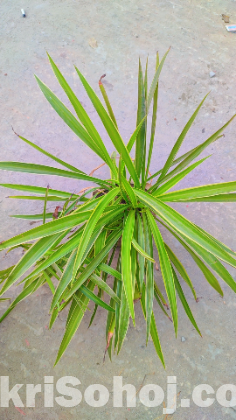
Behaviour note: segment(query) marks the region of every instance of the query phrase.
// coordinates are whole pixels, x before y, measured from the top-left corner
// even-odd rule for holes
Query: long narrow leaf
[[[80,224],[89,219],[91,212],[89,211],[87,212],[82,212],[78,214],[68,216],[49,222],[44,225],[37,227],[16,236],[0,244],[0,250],[1,250],[20,244],[37,239],[55,234],[63,231],[68,230]]]
[[[90,148],[99,156],[104,160],[103,155],[97,144],[96,145],[91,137],[85,129],[74,116],[69,110],[45,84],[36,76],[35,77],[41,90],[48,101],[61,118],[62,118],[68,127],[70,127],[73,132]]]
[[[190,308],[186,299],[179,281],[175,271],[172,267],[174,282],[175,280],[175,286],[180,299],[184,309],[190,321],[200,336],[202,336],[200,331],[194,318]]]
[[[148,211],[147,214],[148,220],[154,239],[158,251],[159,257],[161,270],[165,287],[169,302],[173,320],[176,334],[177,336],[178,326],[178,317],[176,297],[175,287],[172,272],[172,270],[169,258],[165,248],[165,246],[160,232],[155,221],[155,220],[150,211]]]
[[[140,199],[143,203],[147,204],[149,208],[153,210],[157,215],[171,227],[172,226],[181,234],[185,235],[198,244],[207,250],[220,259],[226,262],[235,267],[236,267],[236,260],[206,234],[172,208],[160,201],[152,197],[144,191],[138,190],[134,190],[136,194]]]
[[[123,283],[129,308],[133,322],[134,322],[135,317],[133,300],[134,294],[131,272],[131,258],[130,254],[131,250],[131,243],[133,236],[134,227],[135,221],[135,211],[131,210],[126,220],[122,237],[121,252],[121,263],[122,275]]]
[[[178,174],[174,176],[168,181],[156,190],[153,195],[159,198],[159,196],[160,196],[178,183],[186,176],[191,172],[198,166],[203,162],[211,156],[208,156],[204,158],[189,166],[189,167]]]
[[[187,273],[187,272],[182,264],[174,253],[172,249],[165,243],[165,247],[170,259],[174,265],[181,276],[183,278],[190,288],[192,292],[195,299],[196,300],[197,298],[196,293],[193,286],[192,282]]]
[[[131,158],[123,141],[116,127],[105,109],[97,96],[86,80],[77,68],[75,68],[85,89],[99,116],[101,119],[105,128],[115,147],[122,157],[125,163],[130,174],[134,181],[136,186],[140,186],[139,180],[133,164]]]
[[[58,163],[63,166],[72,171],[81,173],[85,174],[85,173],[72,165],[69,164],[60,159],[48,152],[43,149],[25,138],[19,135],[18,136],[19,138],[32,147],[37,150],[41,153],[45,155]]]
[[[145,302],[146,310],[146,343],[148,343],[149,338],[150,334],[151,322],[153,308],[154,294],[154,268],[152,263],[147,259],[146,266],[146,298]],[[153,258],[153,248],[152,229],[151,229],[147,219],[146,214],[143,214],[143,221],[145,241],[145,249],[148,254]]]
[[[74,277],[81,263],[84,253],[94,229],[104,210],[108,205],[115,197],[118,194],[119,190],[118,188],[114,188],[114,189],[107,193],[102,199],[94,210],[89,219],[86,225],[82,236],[80,245],[79,245],[77,254],[74,267]]]
[[[171,151],[171,152],[164,166],[160,176],[158,180],[159,181],[165,176],[172,164],[177,153],[184,140],[187,133],[191,127],[203,104],[208,95],[208,93],[203,99],[191,117],[187,123],[184,128]]]
[[[29,249],[23,256],[16,265],[10,274],[6,282],[0,292],[0,296],[4,293],[31,267],[50,249],[57,243],[61,241],[66,234],[64,231],[62,235],[61,233],[55,235],[44,237],[46,238],[39,239],[36,243],[32,245]]]
[[[68,97],[77,115],[88,132],[93,142],[95,148],[98,146],[104,158],[104,159],[111,169],[113,169],[113,164],[105,146],[99,134],[88,115],[80,102],[61,73],[56,65],[48,53],[49,60],[55,74],[62,88]]]
[[[52,175],[65,177],[70,178],[83,180],[93,182],[106,188],[110,188],[112,186],[108,182],[76,172],[68,171],[55,168],[43,165],[17,162],[0,162],[0,169],[10,171],[20,172],[33,173],[44,175]]]

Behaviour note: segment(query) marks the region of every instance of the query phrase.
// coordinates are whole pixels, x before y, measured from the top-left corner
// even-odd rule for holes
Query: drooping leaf
[[[85,286],[83,285],[81,285],[80,289],[83,294],[98,305],[107,310],[112,312],[116,312],[115,311],[112,307],[108,305],[104,302],[98,297],[90,290]]]
[[[145,252],[143,248],[141,248],[137,241],[133,238],[132,240],[132,244],[133,246],[139,253],[140,254],[146,259],[152,262],[153,263],[155,263],[155,260],[149,255]]]
[[[190,308],[186,299],[179,281],[175,271],[172,267],[173,273],[173,277],[175,282],[175,286],[180,299],[184,309],[189,319],[194,327],[197,331],[200,336],[202,336],[200,331],[193,316],[192,312]]]
[[[150,334],[151,322],[153,308],[154,294],[154,269],[153,264],[149,259],[146,262],[146,299],[145,303],[146,307],[146,343],[148,343],[149,338]],[[143,214],[143,222],[145,241],[145,250],[153,259],[153,248],[152,229],[151,229],[147,219],[146,214]]]
[[[28,250],[14,267],[7,280],[0,292],[0,296],[4,293],[30,268],[53,246],[57,243],[61,241],[66,234],[64,231],[62,235],[61,233],[54,235],[50,236],[40,239],[34,244]]]
[[[121,296],[121,301],[119,315],[119,330],[117,331],[116,332],[118,336],[118,343],[117,354],[119,354],[122,348],[123,343],[125,338],[126,337],[129,325],[129,319],[130,313],[129,306],[126,295],[124,287],[122,287]]]
[[[125,224],[122,237],[121,252],[121,262],[122,278],[124,287],[129,308],[131,316],[134,322],[135,317],[133,299],[134,293],[132,281],[131,270],[131,258],[130,254],[131,250],[131,243],[133,236],[134,227],[135,221],[135,211],[131,210],[128,215]]]
[[[187,272],[182,264],[174,253],[172,249],[165,243],[165,247],[170,259],[174,265],[181,276],[183,278],[190,288],[192,292],[195,299],[195,300],[197,299],[195,290],[194,289],[192,282],[187,273]]]
[[[164,283],[170,306],[171,311],[176,335],[178,330],[178,317],[176,297],[175,286],[172,273],[172,270],[169,258],[165,248],[164,242],[155,220],[150,211],[147,211],[148,220],[159,255],[160,265]]]
[[[89,298],[84,295],[80,298],[84,306],[82,307],[76,304],[73,305],[73,309],[69,314],[68,320],[65,333],[59,349],[57,357],[55,362],[55,366],[57,364],[64,353],[69,344],[76,332],[83,318],[84,314],[89,302]],[[88,287],[92,292],[95,286],[91,281],[88,286]]]

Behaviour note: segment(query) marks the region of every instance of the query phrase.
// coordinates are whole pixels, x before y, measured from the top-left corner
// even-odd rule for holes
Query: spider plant
[[[178,328],[177,295],[190,321],[201,336],[181,285],[183,279],[196,300],[196,295],[193,284],[185,268],[163,237],[161,232],[166,230],[176,238],[201,270],[209,284],[222,296],[222,289],[215,275],[223,279],[236,293],[236,283],[222,262],[236,267],[235,253],[227,246],[187,219],[170,206],[174,202],[230,202],[236,200],[236,181],[169,191],[210,156],[195,161],[206,147],[222,137],[222,132],[233,119],[235,115],[205,141],[177,158],[180,147],[206,99],[206,95],[182,130],[163,167],[153,174],[149,173],[155,136],[158,96],[158,80],[169,49],[160,61],[157,53],[155,74],[149,88],[148,83],[147,64],[144,74],[140,61],[138,75],[138,98],[136,127],[127,144],[123,141],[110,103],[101,78],[99,84],[105,107],[77,67],[77,74],[104,126],[116,150],[110,156],[99,133],[82,105],[50,56],[49,60],[57,80],[68,97],[74,112],[70,111],[46,85],[36,76],[38,84],[45,97],[63,120],[80,139],[110,168],[110,178],[105,180],[92,176],[51,154],[19,135],[20,139],[61,165],[63,169],[37,164],[14,162],[0,162],[0,169],[4,170],[66,177],[89,182],[92,186],[77,193],[20,184],[1,184],[1,186],[32,194],[13,197],[21,199],[43,200],[44,210],[42,214],[11,216],[23,219],[41,221],[40,225],[1,243],[0,250],[24,247],[24,254],[17,264],[0,272],[2,286],[0,297],[19,280],[23,285],[22,290],[3,315],[0,321],[21,301],[38,290],[43,285],[47,284],[52,292],[50,329],[61,311],[66,309],[68,314],[65,330],[55,364],[59,361],[77,330],[87,310],[91,311],[90,300],[95,304],[91,315],[90,326],[94,320],[98,306],[107,310],[106,337],[106,349],[111,357],[113,351],[120,353],[129,326],[130,316],[135,326],[135,308],[140,303],[146,323],[146,343],[151,337],[160,360],[165,365],[154,313],[154,301],[160,307],[163,313],[172,320],[176,336]],[[165,290],[165,297],[161,292],[155,278],[154,246],[156,248]],[[49,201],[62,202],[53,213],[47,213],[47,205]],[[147,117],[151,107],[152,111],[150,138],[147,140]],[[135,159],[131,159],[131,151],[135,146]],[[107,279],[112,276],[112,283]]]

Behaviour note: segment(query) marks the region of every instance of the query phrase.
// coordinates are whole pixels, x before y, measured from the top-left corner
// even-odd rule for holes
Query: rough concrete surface
[[[68,103],[56,81],[48,62],[46,51],[50,53],[77,94],[99,129],[110,152],[113,148],[80,84],[73,65],[77,65],[99,94],[98,79],[106,72],[106,86],[123,137],[127,141],[135,126],[137,97],[137,69],[139,55],[143,62],[149,54],[150,75],[154,71],[156,50],[162,56],[168,47],[172,47],[161,76],[157,130],[151,172],[160,168],[178,135],[189,117],[206,93],[211,92],[181,150],[185,152],[207,138],[230,118],[236,111],[236,69],[235,64],[236,46],[236,34],[227,32],[221,14],[230,15],[230,23],[236,23],[236,2],[229,0],[143,0],[114,1],[102,0],[1,0],[0,7],[1,61],[0,70],[1,160],[7,160],[56,165],[17,138],[11,130],[11,124],[16,132],[88,173],[100,163],[99,159],[69,130],[45,100],[34,78],[34,72],[61,98]],[[160,337],[166,361],[166,370],[163,369],[151,342],[145,348],[145,326],[140,309],[137,309],[137,325],[135,329],[131,325],[125,345],[119,357],[114,357],[113,362],[102,363],[105,344],[104,325],[106,314],[99,309],[94,325],[88,330],[88,314],[61,361],[54,369],[53,365],[65,326],[65,314],[60,318],[50,332],[47,327],[49,319],[50,292],[45,286],[34,296],[21,303],[0,326],[1,355],[0,360],[0,375],[10,376],[10,384],[43,383],[44,375],[53,375],[56,380],[63,376],[73,375],[80,379],[82,392],[89,384],[98,383],[105,385],[111,392],[109,404],[96,410],[83,402],[76,408],[63,408],[56,404],[54,408],[43,408],[43,398],[38,394],[36,408],[23,407],[20,412],[12,405],[8,408],[0,408],[0,420],[22,419],[39,420],[106,419],[110,420],[167,419],[162,413],[162,407],[146,408],[138,401],[136,408],[112,408],[112,376],[122,375],[125,383],[130,383],[139,389],[146,374],[145,383],[159,384],[166,391],[167,375],[177,376],[178,388],[178,407],[182,398],[190,398],[194,386],[203,383],[211,385],[215,391],[223,384],[236,384],[236,326],[236,296],[226,285],[220,282],[225,295],[223,299],[211,289],[193,262],[174,240],[169,239],[192,278],[200,302],[195,303],[190,293],[185,290],[203,337],[198,337],[179,304],[179,336],[175,339],[172,325],[156,309]],[[235,180],[236,156],[235,141],[236,121],[225,130],[225,137],[210,146],[204,155],[212,154],[211,158],[205,162],[181,183],[182,187]],[[185,215],[236,250],[235,223],[236,213],[234,204],[183,203],[175,206]],[[29,228],[29,222],[9,218],[10,214],[41,211],[43,203],[6,199],[14,191],[1,188],[0,193],[1,223],[0,240],[4,240]],[[6,182],[38,185],[78,192],[86,183],[44,176],[1,172],[1,183]],[[173,418],[177,420],[236,419],[236,408],[223,408],[216,402],[208,408],[199,408],[191,402],[191,408],[178,408]],[[16,251],[9,254],[1,253],[1,270],[17,260],[21,251]],[[19,393],[25,403],[25,385]],[[16,286],[8,295],[15,296],[18,290]],[[7,308],[8,303],[1,303],[1,313]],[[102,168],[97,172],[97,176],[106,176]],[[21,7],[26,10],[26,18],[21,17]],[[234,269],[229,269],[235,279],[236,275]]]

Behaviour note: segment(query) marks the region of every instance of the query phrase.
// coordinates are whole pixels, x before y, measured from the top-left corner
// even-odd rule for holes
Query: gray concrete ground
[[[77,65],[98,92],[98,77],[107,73],[106,86],[123,136],[126,141],[135,127],[137,94],[137,68],[139,55],[143,61],[149,53],[150,71],[153,75],[156,49],[162,56],[171,44],[172,48],[161,76],[157,132],[151,171],[157,170],[164,162],[170,149],[188,118],[206,93],[212,91],[182,148],[183,152],[200,143],[227,121],[236,111],[236,79],[235,56],[236,34],[228,33],[221,18],[222,13],[230,14],[230,23],[236,23],[236,2],[232,0],[184,0],[180,1],[158,0],[100,1],[84,0],[2,0],[0,5],[1,61],[0,69],[1,91],[0,113],[1,117],[1,160],[8,160],[49,164],[50,160],[42,156],[18,139],[11,130],[11,124],[18,133],[88,173],[101,162],[90,151],[64,124],[46,102],[33,77],[34,72],[52,88],[54,92],[67,102],[52,73],[45,52],[50,53],[70,83],[102,133],[110,153],[113,149],[78,80],[73,65]],[[1,355],[0,360],[0,375],[10,376],[10,384],[43,383],[43,375],[53,375],[56,379],[70,374],[80,379],[82,392],[89,384],[100,383],[112,390],[112,376],[122,375],[125,383],[131,383],[139,389],[145,376],[145,383],[157,383],[165,389],[167,375],[177,375],[179,397],[178,406],[181,398],[190,398],[194,386],[203,383],[211,385],[215,391],[223,384],[236,384],[235,335],[236,298],[226,285],[221,284],[225,294],[223,300],[211,289],[188,256],[172,241],[177,253],[191,274],[197,294],[201,298],[198,303],[186,292],[203,336],[202,340],[194,330],[179,305],[179,337],[175,339],[172,325],[156,309],[161,340],[166,360],[166,371],[162,367],[150,342],[145,349],[145,327],[140,310],[137,310],[137,328],[130,327],[127,340],[120,356],[103,364],[105,312],[99,309],[94,326],[87,330],[89,316],[85,317],[82,326],[71,343],[66,354],[54,370],[53,365],[66,322],[63,314],[51,332],[47,329],[50,291],[45,287],[35,296],[19,305],[0,326]],[[43,408],[43,401],[39,394],[36,408],[24,408],[20,411],[13,407],[0,409],[0,420],[26,419],[35,420],[106,419],[110,420],[163,419],[162,407],[147,409],[139,403],[136,408],[113,408],[111,400],[105,407],[97,409],[89,407],[84,401],[76,408]],[[211,158],[181,183],[182,187],[234,180],[236,175],[235,122],[225,132],[225,137],[211,146],[205,154],[213,154]],[[184,204],[175,206],[186,216],[235,249],[235,204]],[[13,191],[0,189],[1,224],[0,241],[31,227],[28,222],[9,218],[9,214],[41,211],[43,203],[10,200],[6,198]],[[192,402],[190,408],[179,408],[172,418],[180,420],[236,419],[236,408],[223,408],[216,402],[209,408],[196,407]],[[42,176],[1,172],[1,182],[24,183],[77,191],[83,187],[84,183]],[[18,260],[20,251],[6,255],[1,253],[1,269]],[[19,10],[24,7],[27,17],[23,19]],[[98,42],[95,48],[90,46],[92,38]],[[9,305],[1,303],[1,313]],[[210,78],[209,71],[215,71],[215,77]],[[97,175],[105,176],[101,169]],[[12,297],[18,292],[14,287]],[[25,387],[21,394],[24,401]],[[187,339],[181,343],[181,336]],[[235,279],[235,271],[230,270]]]

